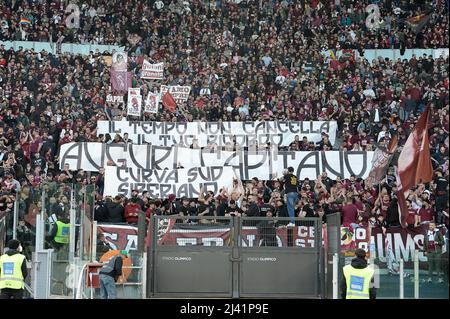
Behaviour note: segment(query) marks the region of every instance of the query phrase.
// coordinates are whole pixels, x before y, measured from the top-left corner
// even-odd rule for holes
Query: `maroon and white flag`
[[[428,124],[429,107],[427,106],[418,121],[413,131],[409,136],[400,154],[398,161],[398,172],[396,172],[397,184],[397,196],[399,204],[400,220],[402,227],[407,227],[406,220],[408,215],[408,211],[406,205],[406,192],[420,183],[427,183],[433,180],[433,170],[432,166],[429,146],[428,127],[427,122]]]
[[[132,76],[131,72],[123,71],[119,71],[111,70],[111,75],[110,73],[111,78],[112,90],[116,92],[126,92],[132,85]]]

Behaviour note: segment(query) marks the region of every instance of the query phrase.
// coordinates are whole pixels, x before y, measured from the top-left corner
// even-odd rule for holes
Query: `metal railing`
[[[141,255],[137,253],[132,260],[132,266],[123,266],[121,271],[126,272],[131,269],[130,273],[126,279],[116,283],[117,295],[119,299],[141,299],[146,298],[147,282],[147,254],[145,253]],[[88,263],[84,263],[79,269],[76,299],[96,299],[100,298],[100,289],[91,285],[88,286],[88,278],[90,282],[95,281],[93,276],[98,276],[98,274],[93,275],[87,271]]]
[[[247,297],[323,298],[325,289],[322,235],[322,223],[320,218],[295,218],[294,226],[290,224],[291,218],[248,217],[184,216],[152,216],[153,240],[149,263],[150,287],[149,296],[162,297],[166,296],[179,297],[226,297],[230,298]],[[214,278],[214,282],[199,279],[201,278]],[[277,273],[276,278],[269,275]]]
[[[322,235],[319,229],[321,230],[321,220],[317,218],[303,218],[295,220],[294,226],[289,226],[291,219],[288,217],[276,217],[272,218],[264,217],[240,217],[240,227],[239,231],[242,239],[240,242],[240,247],[269,247],[305,249],[319,247],[321,246]]]
[[[440,254],[436,257],[437,261],[428,259],[425,264],[419,259],[420,251],[416,249],[413,254],[412,261],[406,261],[402,259],[393,259],[389,261],[382,261],[378,258],[373,258],[373,266],[375,269],[375,286],[377,289],[377,299],[425,299],[429,298],[436,299],[449,299],[448,282],[448,254]],[[338,263],[340,268],[350,263],[353,257],[346,257],[342,255],[336,256],[339,260]],[[337,292],[333,294],[333,298],[340,297],[340,293],[337,283],[333,290]],[[440,264],[440,267],[433,268],[430,273],[429,265]],[[334,267],[334,272],[339,271],[338,267]]]

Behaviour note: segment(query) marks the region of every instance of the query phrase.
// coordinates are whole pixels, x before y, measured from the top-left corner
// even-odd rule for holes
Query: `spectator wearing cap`
[[[21,243],[17,240],[13,239],[8,242],[8,251],[0,257],[0,299],[22,299],[24,292],[24,281],[28,274],[25,256],[21,254],[22,250]]]
[[[287,210],[287,206],[284,201],[283,199],[279,198],[275,200],[275,214],[277,217],[281,217],[285,218],[286,217],[290,217]],[[288,225],[288,222],[280,222],[280,224]]]
[[[376,299],[376,289],[374,285],[374,269],[366,263],[366,252],[362,249],[356,249],[355,254],[356,258],[352,259],[351,264],[347,265],[343,267],[343,275],[340,286],[341,294],[342,299]]]

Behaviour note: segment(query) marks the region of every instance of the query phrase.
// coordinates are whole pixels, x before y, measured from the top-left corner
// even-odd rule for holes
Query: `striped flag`
[[[402,227],[407,227],[406,221],[408,214],[408,210],[406,206],[406,202],[405,193],[420,183],[427,183],[433,180],[433,170],[432,166],[429,146],[428,127],[429,106],[427,106],[418,121],[413,131],[409,136],[400,154],[398,161],[398,168],[396,172],[397,188],[397,196],[399,208],[400,220]]]
[[[22,25],[31,25],[32,23],[32,21],[30,19],[23,17],[21,18],[19,23]]]

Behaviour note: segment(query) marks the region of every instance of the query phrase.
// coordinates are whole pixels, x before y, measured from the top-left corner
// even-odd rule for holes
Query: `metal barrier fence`
[[[429,298],[436,299],[449,299],[448,282],[448,254],[438,254],[431,256],[427,256],[426,269],[419,267],[420,261],[418,256],[422,253],[418,250],[415,250],[411,260],[406,261],[402,259],[389,258],[386,260],[381,260],[377,257],[374,258],[374,265],[377,272],[378,289],[377,294],[377,298],[382,299],[425,299]]]
[[[338,299],[338,292],[339,280],[342,275],[342,267],[340,267],[339,258],[341,251],[341,217],[340,213],[333,214],[327,215],[327,223],[326,227],[327,235],[326,254],[325,256],[326,260],[325,264],[326,284],[326,297],[329,299]]]
[[[181,297],[185,296],[224,297],[295,297],[318,298],[323,297],[325,283],[324,272],[321,218],[295,218],[295,227],[287,227],[290,218],[214,217],[152,216],[153,239],[149,256],[149,276],[153,279],[149,289],[149,296],[159,297],[164,296]]]
[[[425,255],[423,250],[412,250],[411,255],[404,260],[400,251],[393,251],[392,246],[387,246],[385,250],[381,249],[375,250],[373,245],[365,247],[370,253],[368,261],[375,270],[375,284],[377,288],[377,299],[434,298],[449,299],[448,284],[448,253],[446,244],[440,254]],[[326,234],[326,262],[325,266],[326,280],[326,296],[330,299],[341,299],[339,284],[342,279],[342,268],[351,262],[354,257],[348,249],[343,250],[344,237],[341,239],[341,218],[339,213],[327,215]],[[429,268],[430,263],[432,268],[432,275]],[[382,256],[377,256],[379,251]]]
[[[322,220],[317,218],[309,218],[295,219],[295,227],[286,227],[290,220],[289,218],[275,218],[243,217],[240,221],[239,235],[241,239],[239,243],[239,254],[241,259],[239,265],[240,297],[281,297],[324,298],[324,270],[322,238]],[[254,245],[250,244],[254,237]]]
[[[94,185],[66,184],[42,183],[40,187],[34,187],[24,186],[16,196],[13,213],[8,215],[9,219],[4,222],[8,224],[7,228],[11,233],[6,234],[7,239],[14,238],[20,240],[24,249],[23,252],[28,262],[31,275],[31,282],[28,277],[30,294],[39,297],[45,294],[34,291],[30,287],[45,287],[40,283],[32,282],[39,279],[35,276],[39,260],[34,259],[50,250],[54,250],[52,254],[48,254],[51,258],[49,292],[49,296],[57,296],[74,297],[77,279],[77,269],[84,263],[88,262],[91,258],[92,245],[96,243],[93,236],[92,213],[94,206],[94,198],[95,190]],[[57,231],[56,221],[60,221],[69,225],[69,243],[56,242],[55,238]]]
[[[203,296],[232,297],[232,267],[231,262],[233,239],[231,232],[235,226],[234,219],[227,217],[207,217],[153,216],[153,248],[150,254],[150,273],[151,277],[150,293],[154,296],[174,296],[178,297]]]
[[[143,262],[142,250],[132,251],[133,257],[132,271],[126,283],[118,285],[119,296],[127,298],[138,298],[163,296],[270,297],[340,298],[338,283],[342,277],[342,267],[353,258],[341,255],[341,231],[339,214],[327,215],[327,237],[323,239],[321,219],[296,218],[294,227],[287,227],[290,218],[210,217],[154,216],[150,227],[152,231],[148,262]],[[40,188],[23,188],[16,198],[14,212],[0,218],[0,240],[4,249],[7,239],[16,238],[22,242],[30,270],[38,266],[32,256],[49,249],[53,249],[50,273],[50,297],[98,297],[98,290],[91,291],[85,284],[78,289],[77,283],[85,282],[83,266],[99,257],[95,254],[97,227],[92,219],[94,204],[94,186],[45,184]],[[445,248],[442,254],[425,256],[421,250],[416,256],[417,260],[395,260],[386,253],[379,257],[373,254],[370,261],[379,269],[378,281],[379,285],[378,298],[448,298],[448,253]],[[70,223],[70,242],[65,245],[56,245],[52,237],[55,218],[59,218],[68,215]],[[30,288],[43,286],[27,279],[29,295],[43,296]],[[430,283],[427,268],[429,264],[436,270]],[[144,245],[141,236],[136,245]]]

